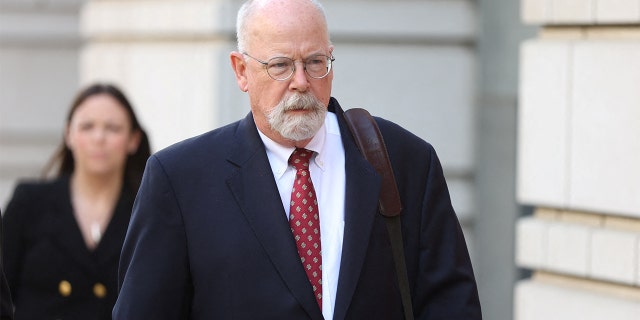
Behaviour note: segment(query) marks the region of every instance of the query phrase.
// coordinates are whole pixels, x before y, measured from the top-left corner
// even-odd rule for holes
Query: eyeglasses
[[[252,56],[245,52],[242,53],[263,65],[271,78],[278,81],[285,81],[292,77],[296,69],[296,67],[293,59],[286,57],[276,57],[272,58],[267,61],[263,61]],[[304,72],[312,78],[319,79],[326,77],[330,72],[333,62],[335,58],[320,54],[309,57],[303,61]]]

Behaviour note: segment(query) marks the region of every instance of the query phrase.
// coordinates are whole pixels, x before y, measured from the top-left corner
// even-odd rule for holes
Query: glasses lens
[[[305,63],[306,70],[309,75],[314,78],[322,78],[326,76],[329,72],[331,68],[331,58],[323,55],[318,55],[309,58]]]
[[[289,78],[293,72],[294,68],[293,67],[293,60],[285,57],[279,57],[270,59],[267,65],[267,72],[273,79],[278,80],[283,80]]]
[[[295,71],[294,60],[286,57],[277,57],[269,60],[266,65],[267,72],[272,79],[279,80],[288,80]],[[331,69],[332,61],[330,57],[323,55],[317,55],[311,57],[304,62],[306,73],[313,78],[319,79],[327,76]]]

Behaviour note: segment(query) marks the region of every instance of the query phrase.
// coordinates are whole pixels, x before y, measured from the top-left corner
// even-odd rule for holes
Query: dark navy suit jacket
[[[314,298],[310,284],[302,267],[266,153],[251,114],[242,120],[174,145],[153,155],[149,160],[133,211],[121,258],[120,273],[120,292],[113,315],[116,320],[155,319],[322,319],[321,311]],[[389,121],[377,119],[388,149],[403,203],[402,222],[407,264],[416,319],[480,319],[480,308],[475,280],[461,229],[452,206],[440,163],[431,145]],[[333,97],[328,108],[338,116],[345,151],[346,191],[344,239],[334,319],[404,319],[386,225],[378,211],[380,177],[359,152],[345,124],[342,110]]]

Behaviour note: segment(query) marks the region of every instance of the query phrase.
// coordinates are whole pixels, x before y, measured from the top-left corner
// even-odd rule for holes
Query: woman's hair
[[[139,123],[132,106],[122,91],[115,86],[111,84],[96,83],[88,86],[77,94],[70,109],[66,118],[66,126],[68,126],[75,112],[81,104],[89,98],[96,95],[106,94],[117,100],[127,113],[131,126],[132,132],[138,131],[140,135],[140,142],[138,148],[133,154],[129,154],[127,158],[124,173],[124,183],[135,196],[139,187],[146,162],[151,153],[149,140],[146,133]],[[64,137],[62,142],[43,170],[43,177],[47,177],[54,172],[56,176],[71,175],[75,168],[75,162],[72,152],[66,144]]]

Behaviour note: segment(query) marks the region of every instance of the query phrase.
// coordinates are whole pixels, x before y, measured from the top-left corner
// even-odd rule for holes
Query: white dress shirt
[[[346,178],[345,171],[345,156],[336,114],[328,111],[324,124],[305,148],[314,152],[310,166],[311,178],[317,195],[320,224],[322,265],[322,312],[325,319],[333,319],[334,310],[340,266],[343,241],[345,193]],[[258,131],[265,146],[267,154],[287,217],[289,217],[290,201],[296,170],[288,164],[288,159],[295,148],[280,145]]]

